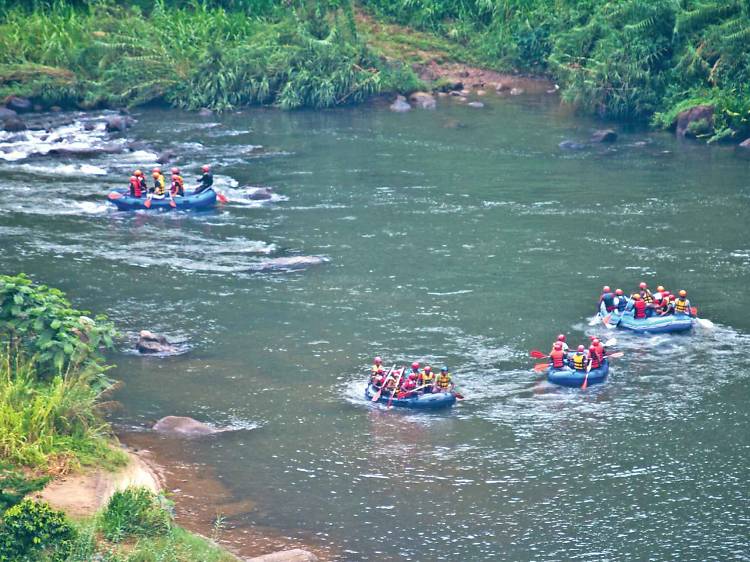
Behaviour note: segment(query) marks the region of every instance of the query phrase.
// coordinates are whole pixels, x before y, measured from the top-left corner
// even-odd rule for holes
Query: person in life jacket
[[[674,310],[675,314],[680,314],[691,315],[691,310],[690,302],[687,298],[687,293],[684,289],[679,291],[678,296],[675,300],[674,306]]]
[[[614,311],[616,307],[615,302],[615,296],[612,292],[610,286],[604,286],[599,301],[599,305],[602,315],[608,314]]]
[[[628,302],[627,298],[624,294],[622,289],[615,289],[615,302],[616,310],[621,314],[624,312]]]
[[[670,313],[670,292],[665,290],[661,294],[661,299],[655,303],[657,307],[656,309],[658,314],[662,316]]]
[[[407,393],[407,397],[412,396],[417,386],[417,381],[409,377],[401,386],[402,391]]]
[[[667,315],[674,314],[675,312],[675,306],[676,296],[671,294],[670,294],[668,298],[668,303],[666,307],[664,309],[664,314]]]
[[[134,175],[129,178],[129,188],[131,197],[140,198],[142,194],[141,185],[139,178]]]
[[[570,357],[569,362],[569,366],[574,369],[580,371],[585,371],[588,363],[588,358],[586,354],[584,345],[579,345],[576,352]]]
[[[418,362],[413,362],[411,366],[411,371],[407,377],[411,380],[418,381],[421,376],[420,367],[420,366]]]
[[[423,387],[422,390],[426,393],[432,393],[432,387],[435,381],[435,377],[431,369],[431,366],[427,365],[424,368],[420,378],[418,382],[418,386]]]
[[[645,304],[649,305],[653,303],[653,296],[649,289],[647,284],[645,282],[641,282],[639,286],[639,293]]]
[[[195,189],[194,194],[198,194],[212,187],[213,183],[213,176],[209,165],[203,165],[201,169],[202,175],[199,179],[199,186]]]
[[[554,343],[553,349],[549,356],[550,360],[550,367],[554,369],[561,369],[565,367],[566,363],[566,354],[563,348],[563,343],[559,341]]]
[[[451,381],[451,376],[448,370],[447,366],[442,366],[439,374],[436,379],[436,385],[438,389],[442,392],[448,392],[450,389],[452,384]]]
[[[604,345],[598,338],[594,338],[592,341],[589,352],[593,349],[594,353],[597,357],[597,366],[599,366],[605,361],[606,350]],[[593,369],[597,367],[592,366]]]
[[[381,357],[377,356],[374,359],[373,363],[374,363],[371,369],[371,373],[374,374],[379,370],[382,369],[382,361]]]
[[[154,182],[152,196],[159,199],[164,198],[166,191],[165,179],[159,168],[154,168],[152,171],[152,175]]]
[[[171,181],[170,194],[172,197],[177,196],[184,196],[184,181],[180,174],[180,172],[178,168],[175,167],[171,169]]]
[[[601,367],[601,360],[598,351],[597,347],[592,343],[589,348],[589,359],[592,370]]]
[[[142,195],[147,193],[149,188],[147,182],[146,178],[143,172],[139,169],[136,169],[133,174],[139,180],[140,184],[140,190]]]
[[[632,301],[630,306],[629,306],[628,310],[633,310],[633,314],[635,319],[646,319],[646,311],[647,307],[646,304],[639,293],[635,293],[632,297]]]
[[[654,302],[658,304],[662,301],[665,292],[666,292],[664,287],[660,285],[656,287],[656,291],[652,295]]]

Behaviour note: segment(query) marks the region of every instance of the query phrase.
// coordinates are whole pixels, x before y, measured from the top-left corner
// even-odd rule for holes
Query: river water
[[[187,353],[171,358],[144,358],[123,349],[113,356],[122,409],[112,416],[119,428],[144,428],[163,415],[185,415],[235,430],[183,444],[185,461],[201,460],[238,500],[251,499],[253,507],[229,517],[231,526],[272,528],[291,543],[309,542],[338,560],[748,560],[750,550],[748,360],[747,280],[750,267],[748,163],[730,148],[697,146],[643,130],[624,131],[615,145],[563,152],[557,144],[566,138],[585,139],[597,124],[569,116],[552,97],[487,98],[487,108],[475,109],[441,100],[438,110],[398,114],[367,107],[319,112],[248,111],[209,118],[158,109],[140,111],[128,137],[177,152],[189,181],[210,160],[231,203],[211,213],[124,214],[112,211],[103,198],[109,188],[125,185],[133,166],[152,167],[154,150],[89,159],[29,157],[6,146],[0,169],[0,264],[5,272],[26,271],[39,280],[65,289],[78,307],[107,313],[127,335],[146,327],[185,341]],[[529,349],[546,349],[560,331],[574,344],[611,332],[589,322],[599,289],[605,283],[631,290],[641,281],[689,290],[692,301],[716,326],[687,335],[646,338],[615,333],[625,356],[613,364],[609,382],[584,392],[550,387],[532,368]],[[362,397],[366,369],[376,353],[389,365],[419,360],[448,365],[467,399],[448,413],[412,414],[369,406]],[[294,255],[325,256],[331,262],[298,272],[252,273],[261,260]],[[273,186],[277,194],[268,204],[249,201],[250,186]],[[84,142],[99,142],[102,132],[80,133]]]

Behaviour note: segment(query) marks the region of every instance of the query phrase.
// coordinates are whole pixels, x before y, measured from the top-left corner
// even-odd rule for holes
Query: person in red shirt
[[[566,354],[563,349],[563,345],[561,341],[557,341],[554,345],[552,351],[549,356],[550,360],[550,367],[554,369],[561,369],[565,367],[566,363]]]

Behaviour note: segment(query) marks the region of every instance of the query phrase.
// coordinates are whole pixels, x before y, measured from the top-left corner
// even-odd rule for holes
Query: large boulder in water
[[[676,131],[676,135],[681,138],[695,136],[693,132],[696,127],[703,128],[707,128],[707,130],[713,130],[714,118],[713,119],[714,110],[713,106],[707,105],[699,105],[691,108],[680,113],[677,118]]]
[[[750,137],[739,144],[738,146],[743,149],[750,150]]]
[[[17,116],[17,112],[9,108],[0,106],[0,120],[4,120],[13,117]]]
[[[20,117],[16,116],[11,116],[4,119],[3,124],[3,129],[8,132],[16,132],[23,131],[27,129],[27,125]]]
[[[157,432],[161,433],[186,436],[197,436],[208,435],[219,432],[220,430],[189,417],[177,416],[167,416],[157,421],[153,428]]]
[[[406,112],[412,109],[410,104],[406,100],[404,96],[399,95],[393,103],[389,107],[391,111],[398,112]]]
[[[616,141],[618,137],[617,133],[611,129],[595,130],[590,139],[590,142],[595,143],[611,143]]]
[[[248,559],[247,562],[319,562],[319,558],[312,553],[301,549],[293,549],[289,550],[281,551]]]
[[[173,150],[165,150],[160,153],[156,159],[156,162],[160,164],[165,164],[175,158],[176,154]]]
[[[253,200],[268,200],[272,198],[273,194],[273,189],[269,187],[260,187],[250,191],[247,195],[248,199]]]
[[[5,101],[5,105],[9,108],[19,113],[27,112],[31,112],[33,109],[33,105],[31,101],[26,98],[21,97],[17,96],[9,96]]]
[[[113,115],[108,117],[105,123],[105,130],[108,132],[124,132],[127,128],[131,127],[133,123],[133,119],[127,116],[119,115]]]
[[[416,92],[409,95],[409,100],[418,107],[422,109],[436,109],[436,101],[435,97],[431,94],[427,92]]]
[[[326,263],[330,261],[329,259],[321,256],[296,256],[292,257],[288,257],[270,258],[262,260],[253,265],[249,270],[258,272],[291,271],[305,269],[309,267]]]
[[[99,146],[71,146],[63,145],[49,150],[48,154],[52,156],[96,157],[105,154],[115,154],[122,153],[125,149],[123,145],[112,143],[107,143]]]
[[[176,353],[177,349],[169,342],[165,336],[158,334],[156,334],[148,330],[142,330],[139,334],[139,339],[136,345],[137,350],[141,353],[148,354],[169,354]]]

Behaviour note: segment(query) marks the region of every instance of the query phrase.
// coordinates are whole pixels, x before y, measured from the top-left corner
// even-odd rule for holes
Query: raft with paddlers
[[[114,204],[120,211],[151,210],[203,210],[212,208],[216,205],[217,195],[214,189],[210,188],[200,193],[171,198],[167,196],[160,198],[133,197],[128,194],[115,191],[110,193],[108,197],[110,202]]]
[[[418,362],[412,363],[410,372],[405,366],[397,370],[395,364],[386,372],[380,357],[375,357],[368,385],[365,391],[365,396],[368,401],[386,404],[387,408],[398,407],[418,409],[437,409],[450,407],[457,401],[464,398],[456,389],[447,366],[443,366],[438,375],[433,374],[431,366],[425,365],[423,369]]]
[[[566,366],[562,368],[558,369],[550,367],[547,371],[547,380],[551,383],[567,387],[582,388],[585,382],[587,386],[603,383],[606,379],[609,371],[609,363],[605,359],[598,368],[589,370],[588,373],[584,370],[576,370]]]
[[[429,410],[447,408],[453,406],[457,399],[456,393],[452,390],[447,392],[436,392],[425,394],[418,393],[415,395],[411,395],[397,392],[395,396],[391,399],[391,393],[387,392],[380,393],[377,402],[395,407]],[[379,389],[370,383],[365,391],[365,398],[371,401],[376,394],[378,394]],[[399,394],[404,397],[398,398]]]

